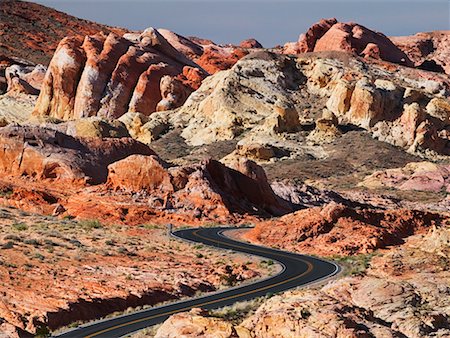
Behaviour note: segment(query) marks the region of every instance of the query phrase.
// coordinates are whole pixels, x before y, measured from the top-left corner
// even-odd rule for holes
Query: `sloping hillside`
[[[2,0],[0,3],[0,59],[7,57],[16,57],[23,58],[34,63],[48,64],[60,40],[66,36],[71,35],[76,35],[83,36],[96,33],[100,31],[110,32],[112,31],[123,34],[127,30],[120,28],[116,28],[77,18],[69,15],[41,5],[29,2],[13,0]]]

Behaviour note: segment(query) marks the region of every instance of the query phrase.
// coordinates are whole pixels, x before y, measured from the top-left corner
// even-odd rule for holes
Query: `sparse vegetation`
[[[82,220],[78,221],[78,225],[83,229],[88,231],[92,231],[94,229],[99,229],[103,227],[103,225],[98,220],[94,219],[89,219],[91,220]]]
[[[12,223],[12,228],[18,231],[24,231],[28,229],[28,226],[24,223],[14,223],[13,225]]]
[[[370,262],[373,257],[377,255],[377,252],[371,252],[373,253],[355,255],[353,256],[332,256],[331,259],[335,261],[343,267],[343,275],[364,275],[367,269],[370,265]]]

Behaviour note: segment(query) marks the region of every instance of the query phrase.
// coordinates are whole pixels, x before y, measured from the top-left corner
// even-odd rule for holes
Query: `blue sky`
[[[120,26],[135,30],[140,30],[150,26],[157,28],[166,28],[186,36],[192,35],[211,39],[218,43],[236,43],[252,36],[268,48],[289,41],[293,41],[313,23],[322,18],[335,17],[340,21],[355,21],[372,29],[380,31],[387,35],[407,35],[422,31],[441,30],[449,30],[450,5],[448,0],[407,1],[403,0],[390,1],[380,0],[361,1],[351,0],[282,1],[256,0],[239,1],[205,0],[196,1],[186,0],[131,0],[127,1],[115,0],[37,0],[37,2],[75,16],[115,26]]]

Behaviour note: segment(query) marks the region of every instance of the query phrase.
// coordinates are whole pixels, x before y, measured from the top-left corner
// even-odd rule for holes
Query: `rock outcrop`
[[[215,214],[222,217],[234,212],[255,214],[263,216],[274,215],[281,215],[292,211],[292,207],[286,202],[280,199],[273,191],[269,184],[262,168],[251,161],[243,159],[234,165],[235,169],[229,168],[214,160],[209,160],[197,165],[169,168],[156,157],[134,155],[109,165],[108,185],[117,190],[146,193],[154,198],[160,198],[166,207],[178,209],[197,210],[197,219],[203,215]]]
[[[367,177],[359,184],[362,186],[372,189],[391,188],[400,190],[427,191],[437,193],[443,192],[446,193],[450,193],[450,165],[441,165],[429,162],[407,163],[406,167],[378,171]]]
[[[353,255],[363,253],[369,253],[380,248],[403,243],[403,239],[416,233],[427,231],[431,226],[444,224],[445,217],[432,213],[407,210],[391,210],[379,211],[366,209],[358,210],[332,202],[324,207],[301,210],[292,214],[286,215],[277,220],[269,221],[260,223],[254,228],[245,234],[245,238],[254,242],[266,245],[276,245],[285,249],[321,255]]]
[[[342,51],[366,57],[375,57],[383,60],[408,66],[412,66],[413,64],[406,54],[401,50],[387,37],[381,33],[373,31],[361,25],[352,22],[346,23],[342,23],[333,18],[329,19],[323,19],[309,28],[305,34],[301,34],[297,43],[288,43],[284,48],[284,52],[288,54],[297,53],[329,51]]]
[[[449,155],[449,104],[448,97],[450,82],[446,76],[386,63],[382,61],[370,62],[338,52],[325,52],[296,57],[265,52],[257,52],[242,59],[228,71],[218,73],[206,79],[198,90],[192,94],[178,111],[166,113],[167,128],[182,128],[181,135],[191,147],[240,138],[236,154],[242,149],[257,148],[265,151],[253,151],[264,160],[286,156],[295,158],[311,150],[305,146],[305,138],[311,125],[317,120],[316,129],[308,139],[317,144],[329,142],[349,130],[366,130],[379,140],[398,146],[409,152],[427,158],[435,158],[439,155]],[[325,108],[325,116],[321,117]]]
[[[240,218],[270,217],[282,215],[292,211],[294,206],[276,195],[269,184],[263,168],[252,161],[241,159],[228,167],[215,160],[206,160],[200,163],[182,166],[171,166],[163,161],[147,146],[129,137],[110,138],[124,130],[99,120],[84,119],[66,123],[61,128],[78,136],[70,136],[54,129],[39,127],[11,125],[0,129],[0,140],[3,145],[0,149],[0,172],[3,176],[0,187],[4,184],[11,194],[6,195],[8,203],[33,211],[39,210],[45,213],[58,209],[60,214],[90,218],[98,218],[111,221],[143,222],[147,220],[176,218],[180,221],[198,222],[215,221],[236,221]],[[45,192],[46,187],[51,187],[51,193]]]
[[[391,40],[413,61],[415,66],[422,69],[437,72],[444,72],[450,75],[450,62],[449,64],[450,49],[449,45],[450,41],[450,31],[435,31],[429,32],[418,33],[412,36],[390,37]]]
[[[47,68],[41,65],[33,66],[24,66],[15,64],[5,69],[5,75],[7,82],[7,93],[10,95],[21,93],[25,94],[38,95],[40,91],[45,74]]]
[[[175,48],[156,29],[150,28],[137,36],[128,34],[122,37],[115,34],[86,36],[83,42],[78,38],[68,37],[61,41],[50,63],[34,113],[39,116],[50,116],[64,120],[95,116],[110,118],[117,118],[129,111],[139,112],[145,115],[149,115],[159,109],[172,109],[180,106],[191,92],[198,87],[201,80],[206,74],[193,62]]]
[[[30,180],[45,181],[55,181],[61,184],[83,185],[87,183],[98,184],[106,181],[107,175],[107,165],[133,154],[155,155],[153,151],[146,146],[130,138],[103,139],[78,139],[53,130],[37,127],[20,127],[12,125],[0,129],[1,146],[0,171],[3,175],[11,177],[25,177]]]

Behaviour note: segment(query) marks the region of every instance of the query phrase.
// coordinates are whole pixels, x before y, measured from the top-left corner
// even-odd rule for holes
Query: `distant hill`
[[[126,29],[107,26],[86,20],[80,19],[45,6],[29,2],[13,0],[0,0],[0,59],[3,57],[16,57],[25,59],[34,63],[48,64],[60,40],[66,36],[71,35],[77,35],[82,36],[94,34],[100,31],[110,32],[112,31],[122,34],[126,32]]]

